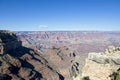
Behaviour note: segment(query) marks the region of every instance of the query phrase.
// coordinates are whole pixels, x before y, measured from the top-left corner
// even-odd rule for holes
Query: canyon
[[[118,46],[120,45],[120,32],[112,32],[88,31],[17,31],[13,32],[5,30],[0,30],[0,79],[3,80],[84,80],[88,80],[89,77],[89,80],[109,80],[112,78],[108,76],[110,76],[115,79],[114,75],[111,75],[115,72],[116,74],[120,67],[119,64],[119,58],[120,50]],[[110,46],[109,48],[107,47]],[[102,75],[105,74],[107,75]]]
[[[44,52],[45,50],[50,48],[54,46],[57,47],[65,46],[71,48],[72,48],[80,53],[99,52],[100,52],[104,51],[107,47],[111,45],[115,46],[119,46],[120,44],[119,39],[120,41],[120,32],[113,32],[108,31],[104,32],[100,31],[45,31],[47,32],[43,31],[21,31],[19,32],[15,32],[17,36],[19,36],[24,46],[29,47],[34,49],[43,51]]]

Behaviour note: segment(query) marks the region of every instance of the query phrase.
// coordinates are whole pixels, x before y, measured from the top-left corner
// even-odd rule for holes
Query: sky
[[[120,0],[0,0],[0,30],[5,30],[18,31],[120,31]]]

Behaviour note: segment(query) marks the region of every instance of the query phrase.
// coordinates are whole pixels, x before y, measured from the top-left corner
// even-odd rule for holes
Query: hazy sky
[[[88,30],[101,31],[120,31],[120,0],[0,0],[0,29],[6,29],[14,31],[41,31],[45,30],[49,31],[62,30],[85,30],[90,31]]]

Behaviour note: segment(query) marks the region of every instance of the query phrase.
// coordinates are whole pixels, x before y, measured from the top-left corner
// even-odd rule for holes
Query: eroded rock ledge
[[[89,80],[113,80],[111,79],[116,80],[116,78],[114,77],[117,77],[112,74],[115,73],[119,70],[120,66],[120,47],[109,46],[104,53],[90,53],[88,54],[88,58],[86,60],[85,66],[83,68],[82,73],[82,77],[85,78],[89,78]]]

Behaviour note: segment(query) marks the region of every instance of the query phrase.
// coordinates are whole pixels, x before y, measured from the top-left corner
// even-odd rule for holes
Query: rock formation
[[[77,52],[72,49],[67,48],[66,46],[62,47],[53,47],[45,52],[43,52],[40,50],[34,50],[30,48],[23,46],[21,40],[12,32],[4,30],[1,30],[0,33],[0,80],[74,80],[72,79],[79,75],[80,71],[79,70],[79,64],[76,60],[76,54]],[[49,38],[47,35],[43,38]]]
[[[0,48],[1,52],[4,52],[0,54],[2,54],[6,53],[13,49],[17,49],[16,48],[21,46],[21,42],[19,38],[17,38],[17,36],[12,32],[4,30],[1,30],[0,33]]]
[[[88,77],[89,79],[90,80],[119,80],[120,78],[118,79],[116,79],[115,73],[119,70],[120,66],[120,47],[109,46],[104,53],[89,53],[88,58],[86,60],[85,66],[83,67],[82,76],[83,78]],[[118,76],[120,76],[119,74]]]
[[[80,53],[78,55],[85,53],[94,52],[102,52],[110,45],[119,46],[120,42],[119,43],[120,37],[120,32],[105,32],[89,31],[45,31],[47,32],[43,31],[23,31],[21,32],[16,32],[17,36],[19,36],[21,40],[23,45],[27,47],[29,47],[33,49],[42,50],[43,52],[52,47],[53,46],[62,47],[60,46],[65,46],[70,47],[74,49]]]
[[[19,39],[15,34],[9,31],[1,30],[0,33],[0,80],[60,80],[62,76],[63,75],[58,74],[56,71],[52,70],[47,62],[40,54],[29,48],[23,47],[20,40]]]
[[[54,47],[46,52],[46,53],[43,54],[45,58],[52,67],[52,68],[58,72],[60,74],[64,76],[65,80],[73,80],[73,77],[77,76],[78,74],[79,76],[79,63],[75,61],[76,53],[77,52],[73,51],[65,46],[63,47],[58,48]]]
[[[80,80],[81,76],[81,68],[84,63],[84,60],[85,56],[82,56],[86,54],[80,54],[81,56],[79,56],[79,52],[81,51],[86,52],[90,51],[91,47],[89,45],[95,46],[94,45],[100,43],[98,44],[100,44],[109,39],[110,38],[106,37],[104,39],[103,41],[99,43],[99,41],[104,38],[101,38],[97,36],[99,40],[94,40],[92,41],[97,41],[96,43],[90,42],[91,38],[87,36],[87,33],[79,34],[78,33],[80,32],[72,32],[74,33],[66,32],[39,32],[33,32],[27,33],[17,32],[17,35],[21,38],[19,38],[12,32],[4,30],[0,30],[0,80]],[[82,79],[85,80],[111,80],[111,79],[115,80],[119,80],[120,75],[120,47],[109,46],[109,48],[103,53],[89,53],[82,71]],[[116,45],[117,41],[114,43],[114,40],[110,41]],[[94,47],[96,52],[98,48],[99,47]],[[108,45],[110,43],[107,43],[107,45],[105,44],[103,48]],[[95,37],[91,35],[94,34],[93,32],[92,34],[88,34],[92,36],[90,37]],[[81,36],[85,36],[86,37],[81,37]],[[79,36],[80,37],[82,38],[80,40]],[[97,35],[99,35],[98,32]],[[103,35],[107,33],[102,34]],[[87,47],[88,49],[90,47],[88,51]],[[88,43],[86,44],[83,43]]]

